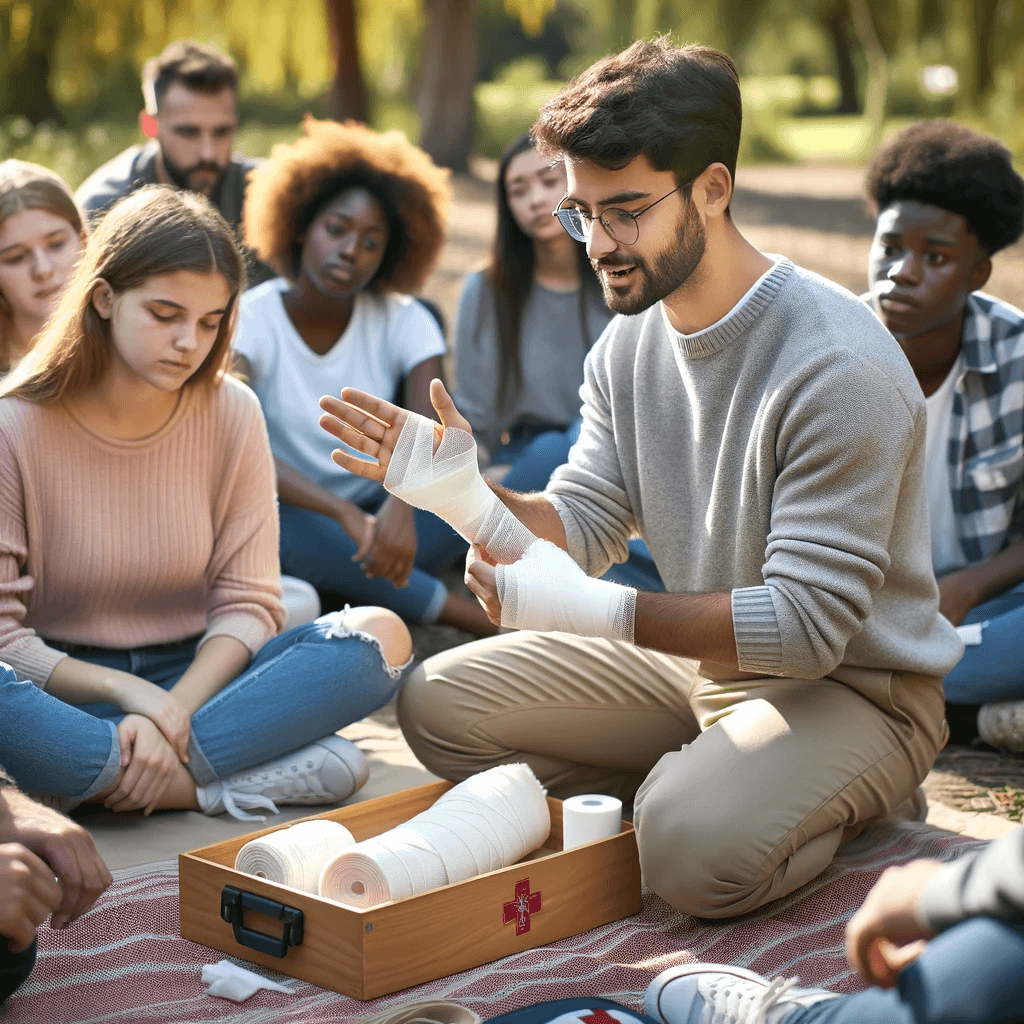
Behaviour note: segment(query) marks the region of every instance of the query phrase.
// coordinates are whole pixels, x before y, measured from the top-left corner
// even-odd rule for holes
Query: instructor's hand
[[[324,413],[319,420],[320,427],[353,449],[376,461],[368,462],[340,449],[331,452],[333,461],[343,468],[357,475],[382,483],[409,412],[391,403],[354,388],[343,388],[340,399],[326,395],[319,401]],[[431,402],[441,421],[435,428],[434,451],[439,446],[445,427],[456,427],[471,433],[471,425],[455,408],[453,401],[440,380],[436,378],[430,384]]]

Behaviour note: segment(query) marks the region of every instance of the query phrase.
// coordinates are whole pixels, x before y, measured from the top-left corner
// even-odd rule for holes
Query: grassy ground
[[[761,250],[785,254],[801,265],[830,278],[856,292],[863,292],[872,227],[861,193],[862,172],[849,166],[824,164],[740,168],[733,210],[738,226]],[[930,802],[939,802],[958,811],[990,813],[1020,823],[1024,814],[1024,758],[984,749],[951,746],[941,753],[925,785]],[[426,291],[445,311],[451,335],[460,283],[465,273],[484,261],[493,231],[493,162],[479,161],[474,176],[457,177],[453,182],[455,195],[447,245]],[[997,254],[994,273],[985,290],[1024,308],[1024,244]],[[421,658],[472,639],[467,634],[449,627],[418,627],[413,630],[416,653]],[[448,583],[460,586],[460,573],[453,573]]]

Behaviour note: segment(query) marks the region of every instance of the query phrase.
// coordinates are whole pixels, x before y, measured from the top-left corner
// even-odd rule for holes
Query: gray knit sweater
[[[962,655],[962,645],[952,626],[937,613],[938,591],[932,571],[924,480],[925,404],[904,353],[870,310],[848,291],[779,257],[775,264],[723,320],[692,336],[674,331],[660,302],[639,316],[617,318],[588,356],[583,388],[584,426],[568,464],[556,471],[546,492],[564,523],[570,555],[592,576],[627,558],[626,543],[634,529],[646,540],[669,593],[730,592],[740,669],[746,672],[809,679],[835,674],[836,667],[944,675]]]

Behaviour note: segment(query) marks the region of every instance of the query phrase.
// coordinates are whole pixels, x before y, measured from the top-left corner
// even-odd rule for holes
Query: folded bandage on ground
[[[445,428],[440,445],[434,452],[436,423],[416,413],[409,413],[400,435],[385,476],[384,485],[387,490],[408,504],[434,513],[451,525],[465,539],[482,547],[498,562],[509,562],[519,557],[536,538],[506,507],[487,485],[479,471],[475,441],[468,432],[454,427]]]
[[[544,790],[526,764],[508,764],[474,775],[440,797],[429,809],[396,828],[346,849],[325,865],[319,883],[320,895],[349,905],[364,908],[415,895],[515,863],[544,842],[550,830],[550,817]]]
[[[563,631],[577,635],[633,642],[636,590],[606,581],[588,577],[567,553],[549,541],[537,540],[527,550],[521,559],[513,564],[496,566],[496,583],[502,611],[501,624],[509,627],[542,631]]]

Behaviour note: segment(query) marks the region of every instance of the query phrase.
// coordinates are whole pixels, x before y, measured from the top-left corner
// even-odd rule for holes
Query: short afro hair
[[[447,170],[436,166],[427,154],[409,142],[401,131],[379,133],[357,122],[318,121],[308,115],[304,121],[304,136],[293,143],[276,145],[268,161],[250,173],[243,212],[244,241],[285,278],[296,280],[301,262],[301,237],[325,205],[342,192],[352,188],[364,188],[380,202],[388,223],[388,240],[380,266],[369,286],[373,291],[415,294],[421,289],[439,257],[445,238],[445,221],[451,197]]]
[[[998,140],[951,121],[934,119],[914,123],[899,131],[875,157],[868,168],[866,182],[868,196],[876,213],[899,200],[917,200],[963,216],[989,256],[1018,240],[1024,230],[1024,181],[1013,168],[1011,154]]]

